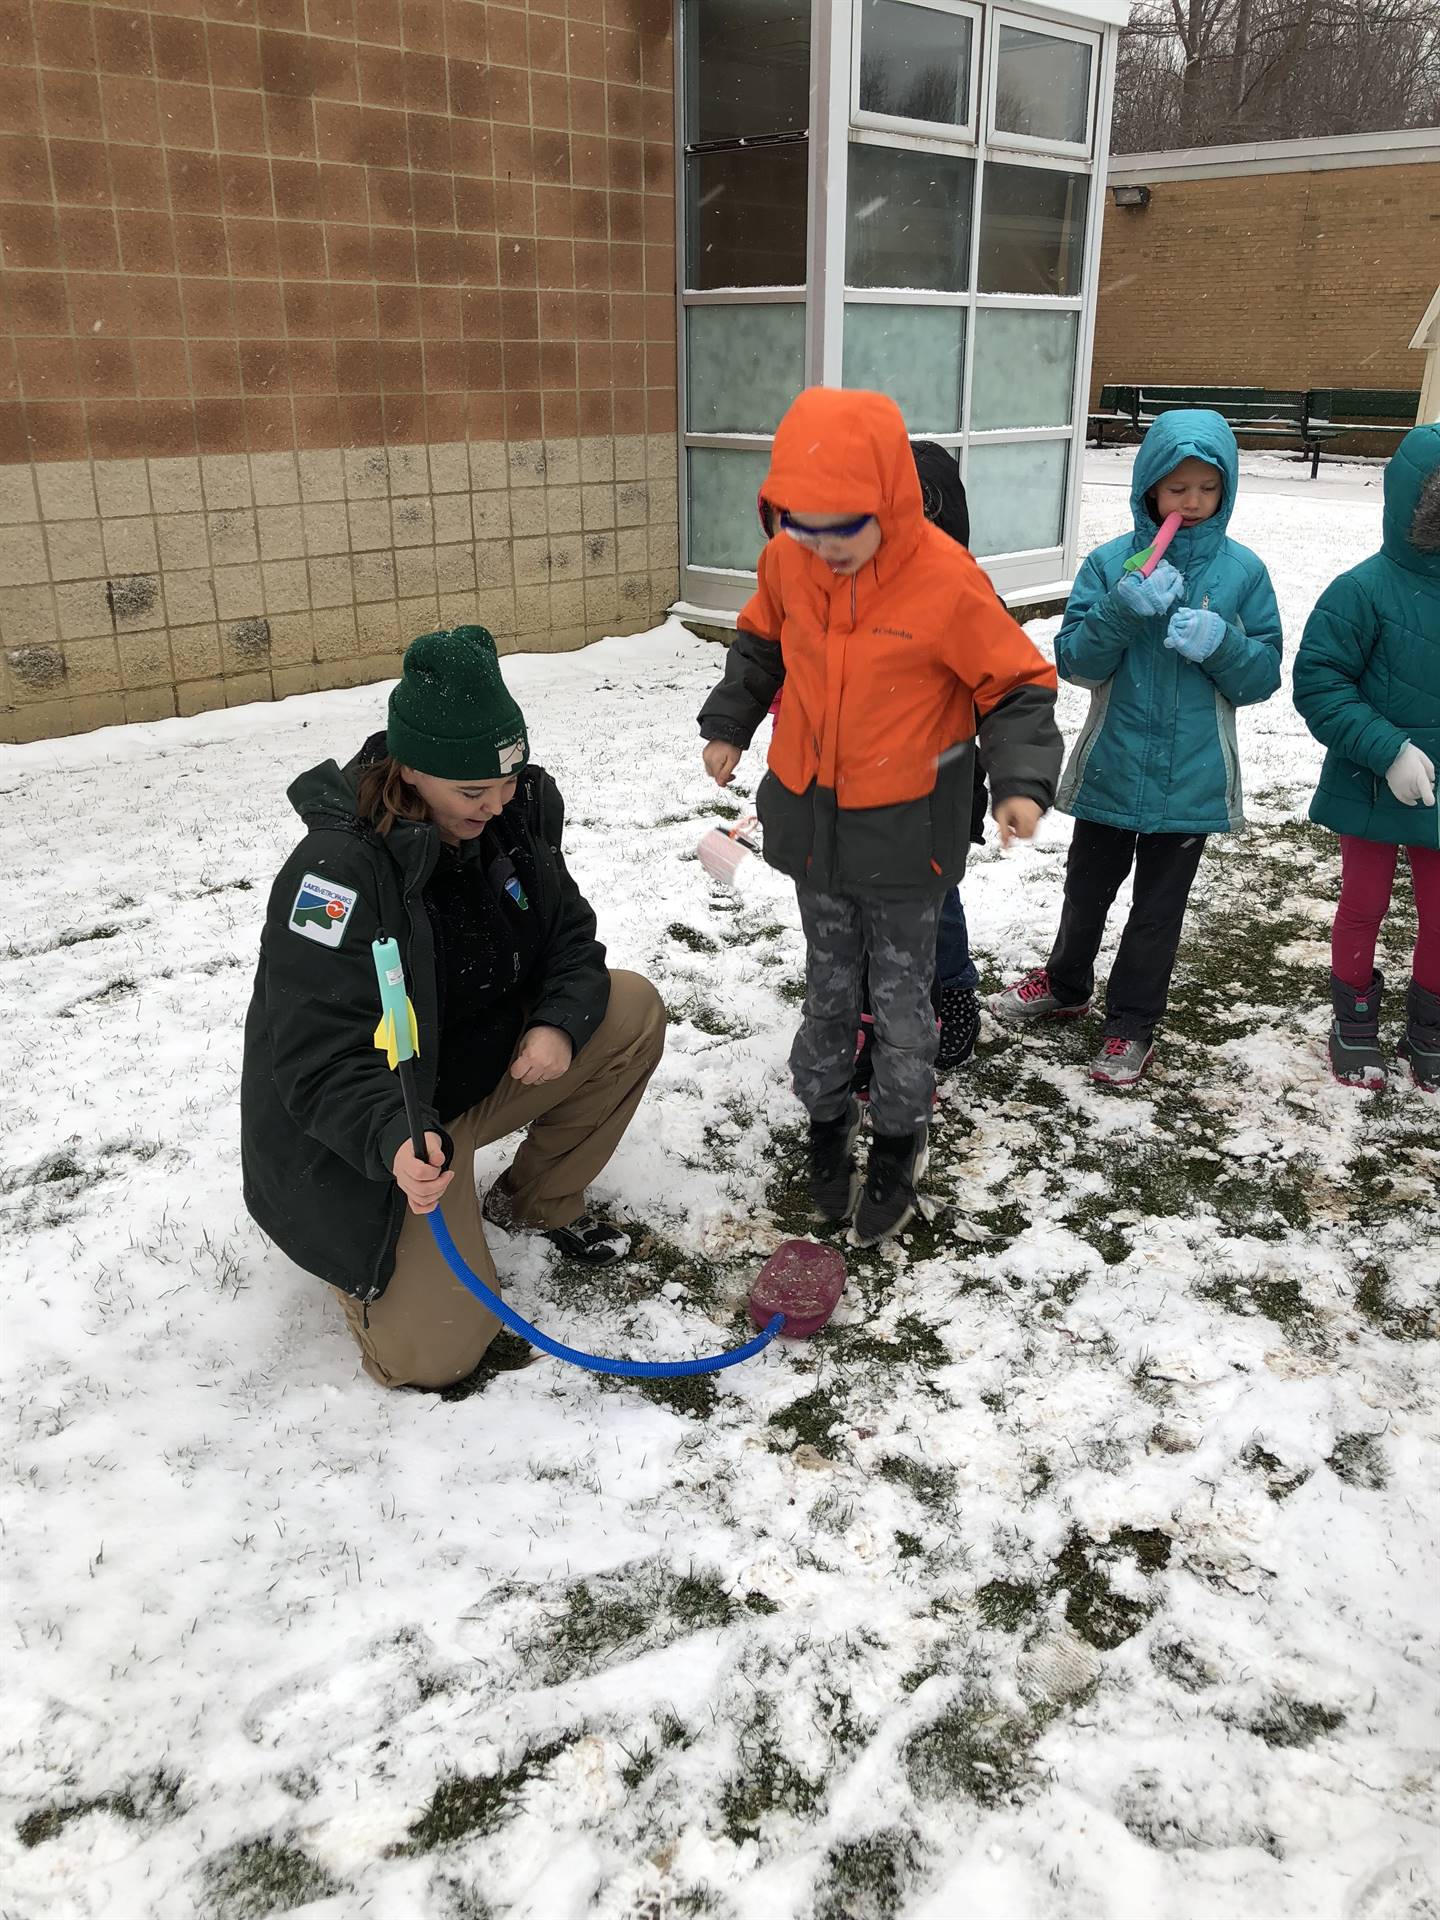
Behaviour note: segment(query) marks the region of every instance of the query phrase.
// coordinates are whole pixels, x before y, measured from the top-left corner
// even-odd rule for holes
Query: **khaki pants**
[[[585,1188],[609,1162],[663,1053],[666,1017],[658,992],[643,976],[623,971],[611,973],[611,994],[605,1019],[562,1077],[540,1085],[523,1085],[506,1075],[491,1095],[451,1123],[454,1177],[440,1207],[457,1247],[474,1273],[498,1292],[496,1270],[485,1239],[473,1168],[475,1150],[522,1128],[529,1129],[506,1176],[508,1209],[517,1225],[551,1228],[567,1225],[583,1211]],[[381,1385],[442,1389],[473,1371],[501,1324],[451,1273],[436,1245],[427,1218],[407,1211],[397,1245],[394,1272],[382,1297],[366,1304],[339,1293],[350,1328],[362,1349],[364,1370]]]

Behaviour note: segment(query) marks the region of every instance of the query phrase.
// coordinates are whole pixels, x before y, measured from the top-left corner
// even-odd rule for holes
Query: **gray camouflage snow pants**
[[[938,1042],[932,995],[940,896],[893,900],[826,894],[797,882],[797,892],[806,943],[806,992],[801,1021],[789,1061],[796,1094],[812,1119],[824,1122],[841,1116],[849,1096],[862,1003],[862,975],[868,954],[874,1054],[870,1094],[871,1126],[877,1134],[903,1135],[930,1121],[935,1082],[934,1063]]]

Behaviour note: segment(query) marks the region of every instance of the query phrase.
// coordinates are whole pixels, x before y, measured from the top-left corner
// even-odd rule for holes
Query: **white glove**
[[[1385,779],[1396,799],[1403,805],[1433,807],[1436,803],[1435,784],[1435,766],[1427,755],[1408,741],[1385,774]]]

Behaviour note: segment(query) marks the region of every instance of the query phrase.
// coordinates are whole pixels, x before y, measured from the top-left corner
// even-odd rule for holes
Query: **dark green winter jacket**
[[[296,779],[287,794],[308,830],[272,885],[245,1037],[241,1092],[241,1151],[245,1202],[254,1220],[297,1264],[360,1300],[379,1298],[389,1281],[406,1201],[391,1172],[395,1154],[409,1136],[399,1079],[372,1042],[380,1010],[370,944],[381,927],[398,941],[420,1033],[416,1080],[428,1127],[444,1134],[434,1107],[440,1013],[435,944],[422,892],[440,854],[439,834],[433,826],[400,821],[383,837],[355,816],[357,770],[383,746],[382,736],[343,770],[331,760]],[[530,910],[540,913],[545,929],[543,973],[525,1024],[559,1027],[579,1052],[606,1015],[611,984],[593,913],[570,876],[561,853],[564,812],[559,790],[542,768],[525,767],[504,819],[530,850],[536,884]]]
[[[1431,486],[1426,509],[1436,522],[1426,531],[1417,528],[1417,511],[1426,482],[1440,470],[1440,424],[1413,428],[1400,443],[1385,472],[1382,550],[1332,581],[1319,598],[1305,628],[1294,671],[1294,703],[1311,731],[1328,749],[1309,818],[1340,833],[1396,845],[1440,847],[1440,815],[1435,807],[1402,805],[1392,794],[1384,776],[1408,740],[1440,767],[1440,497]],[[1417,530],[1428,542],[1425,548],[1415,545]]]

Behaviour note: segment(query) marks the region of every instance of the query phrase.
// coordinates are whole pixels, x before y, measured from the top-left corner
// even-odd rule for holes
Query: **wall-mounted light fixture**
[[[1148,206],[1151,198],[1151,188],[1146,185],[1114,185],[1111,190],[1116,207],[1141,208]]]

